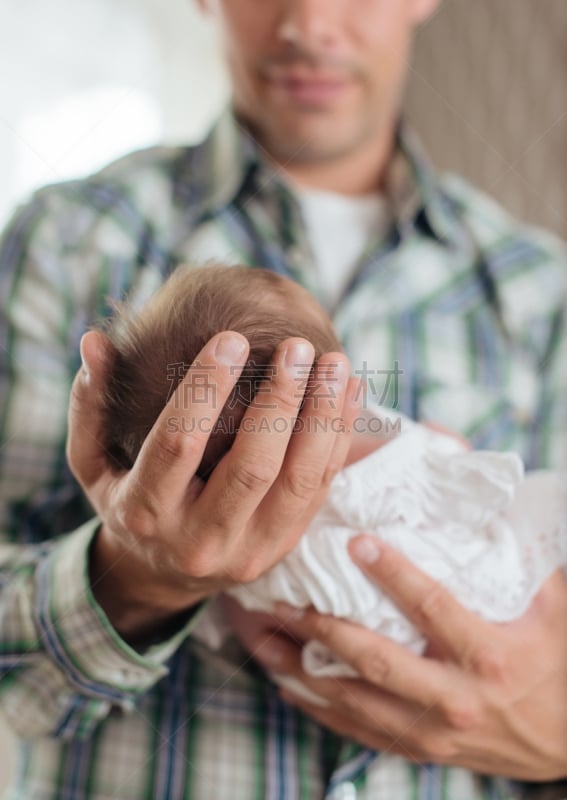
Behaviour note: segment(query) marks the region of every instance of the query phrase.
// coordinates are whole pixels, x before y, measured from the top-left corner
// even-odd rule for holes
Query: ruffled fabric
[[[344,469],[334,480],[325,503],[294,550],[271,570],[252,583],[232,588],[227,592],[249,610],[271,612],[275,601],[284,601],[295,607],[313,606],[318,612],[348,618],[420,653],[427,646],[423,637],[378,587],[369,581],[352,562],[346,549],[349,539],[363,531],[394,546],[432,577],[444,584],[460,603],[491,622],[506,622],[522,615],[550,572],[567,563],[566,496],[563,477],[553,472],[524,473],[522,461],[515,453],[473,452],[456,439],[403,419],[400,434],[375,452]],[[345,676],[355,674],[319,642],[308,642],[303,649],[303,666],[308,673],[320,676]],[[220,638],[211,618],[200,626],[202,637],[211,644]],[[392,412],[378,409],[375,416],[391,418]]]

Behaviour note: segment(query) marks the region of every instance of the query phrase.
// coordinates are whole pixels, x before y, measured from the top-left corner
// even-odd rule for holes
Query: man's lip
[[[299,101],[320,103],[334,99],[346,89],[353,82],[344,76],[328,75],[308,75],[303,72],[273,72],[267,76],[270,83],[274,86],[282,90]]]
[[[272,69],[267,71],[267,78],[274,83],[289,85],[322,86],[337,86],[346,84],[349,80],[349,77],[342,74],[332,73],[312,72],[301,70]]]
[[[336,79],[301,79],[289,77],[282,77],[278,78],[272,78],[272,83],[290,88],[338,88],[346,85],[348,81]]]

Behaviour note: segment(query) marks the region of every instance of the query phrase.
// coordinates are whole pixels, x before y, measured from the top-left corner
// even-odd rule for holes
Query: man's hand
[[[282,696],[324,725],[371,748],[399,753],[408,759],[460,766],[477,772],[533,781],[548,781],[567,776],[567,583],[558,571],[549,578],[523,617],[509,624],[490,624],[462,607],[446,590],[393,549],[381,544],[379,557],[375,555],[376,540],[359,536],[350,543],[350,553],[369,578],[376,582],[427,637],[429,644],[425,657],[416,656],[401,646],[363,627],[309,610],[303,613],[280,607],[279,627],[272,621],[270,635],[265,630],[247,631],[247,644],[261,662],[275,672],[292,675],[329,701],[329,708],[320,708],[282,690]],[[362,679],[314,679],[302,672],[298,642],[317,638],[358,671]],[[289,636],[282,636],[281,623]]]
[[[83,337],[81,349],[84,366],[75,379],[71,395],[67,454],[71,469],[103,522],[92,548],[91,571],[93,591],[119,633],[131,641],[148,635],[205,597],[234,583],[251,581],[283,557],[294,546],[325,497],[329,483],[345,461],[349,446],[350,427],[356,412],[357,381],[349,378],[348,358],[337,352],[320,357],[310,387],[304,395],[314,350],[306,340],[288,339],[278,349],[273,359],[274,377],[263,385],[245,415],[231,450],[224,456],[205,485],[195,475],[213,425],[228,398],[248,355],[248,342],[239,334],[226,332],[213,337],[198,355],[199,369],[189,370],[168,402],[145,442],[131,471],[117,471],[105,454],[100,401],[113,351],[104,334],[92,332]],[[198,393],[203,364],[207,366],[207,403]],[[293,426],[303,401],[295,432]]]

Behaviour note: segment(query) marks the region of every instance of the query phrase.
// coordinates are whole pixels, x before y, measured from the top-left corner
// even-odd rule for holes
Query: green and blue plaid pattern
[[[274,686],[235,641],[222,655],[209,653],[190,636],[195,617],[172,638],[137,653],[120,639],[93,598],[88,581],[88,549],[98,524],[65,463],[66,412],[70,385],[79,364],[78,344],[83,331],[126,293],[140,306],[177,265],[213,259],[267,267],[302,282],[316,296],[323,298],[299,207],[283,177],[263,160],[253,141],[227,112],[202,144],[192,147],[154,148],[130,155],[88,179],[45,188],[15,214],[0,243],[0,291],[4,308],[0,320],[0,582],[0,703],[5,716],[22,739],[18,775],[9,800],[261,800],[371,800],[471,800],[512,797],[512,786],[459,769],[415,764],[394,753],[374,753],[332,734],[281,702]],[[514,222],[498,206],[456,177],[437,177],[409,132],[401,128],[385,186],[395,221],[387,236],[371,243],[337,308],[329,309],[355,371],[364,374],[373,397],[410,415],[460,431],[478,447],[519,450],[530,467],[559,464],[564,453],[567,415],[566,251],[555,238]]]

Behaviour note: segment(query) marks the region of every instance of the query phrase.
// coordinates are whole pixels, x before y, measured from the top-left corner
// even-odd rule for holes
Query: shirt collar
[[[460,225],[453,207],[442,188],[439,176],[415,132],[403,119],[399,124],[396,139],[396,148],[388,169],[386,180],[387,192],[390,196],[395,215],[402,230],[406,226],[413,227],[422,219],[428,226],[432,234],[441,241],[448,243],[458,238],[457,229]]]
[[[208,154],[208,175],[206,175],[206,184],[205,205],[209,211],[214,212],[225,206],[230,205],[260,165],[260,148],[249,132],[232,113],[230,109],[226,109],[212,129],[205,143]]]
[[[277,169],[264,158],[261,147],[228,107],[221,115],[198,151],[205,157],[191,163],[187,176],[188,181],[200,183],[199,193],[201,200],[199,216],[213,215],[233,202],[244,192],[259,196],[288,191],[284,173],[278,175]],[[453,210],[441,188],[438,176],[415,133],[403,120],[397,129],[395,150],[388,166],[384,182],[385,192],[391,205],[394,221],[403,239],[418,226],[425,224],[433,236],[446,243],[455,238],[457,221]]]

